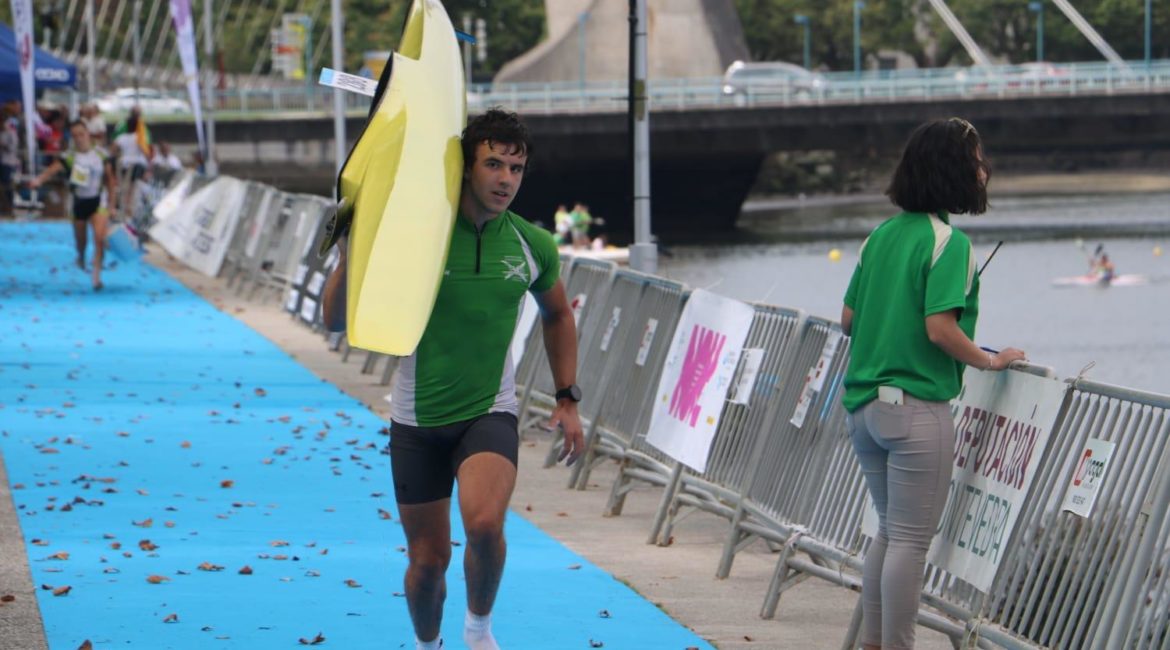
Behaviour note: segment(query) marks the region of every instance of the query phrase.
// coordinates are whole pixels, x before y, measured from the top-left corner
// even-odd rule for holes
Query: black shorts
[[[398,504],[423,504],[451,497],[457,470],[464,460],[476,453],[491,452],[505,457],[515,466],[517,466],[519,441],[517,417],[509,413],[492,413],[470,420],[437,427],[416,427],[392,421],[390,436],[390,452],[396,500]]]
[[[100,197],[94,197],[92,198],[73,198],[73,220],[86,221],[100,209]]]

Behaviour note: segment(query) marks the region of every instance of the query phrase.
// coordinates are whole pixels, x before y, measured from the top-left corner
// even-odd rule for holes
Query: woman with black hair
[[[842,404],[848,411],[853,444],[879,518],[879,531],[867,553],[863,575],[863,623],[861,639],[866,650],[912,648],[926,555],[947,498],[955,436],[949,401],[959,394],[965,365],[988,371],[1002,370],[1026,355],[1015,347],[995,353],[986,352],[973,342],[978,311],[979,280],[973,248],[967,236],[949,223],[949,214],[981,214],[987,210],[987,185],[990,175],[978,133],[967,120],[955,118],[924,123],[912,133],[886,194],[904,211],[878,226],[864,242],[844,300],[841,327],[853,339]]]

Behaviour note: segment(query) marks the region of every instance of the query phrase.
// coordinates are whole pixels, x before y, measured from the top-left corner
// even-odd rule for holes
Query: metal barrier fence
[[[736,503],[742,492],[746,472],[766,415],[770,408],[774,408],[775,389],[780,382],[789,356],[796,348],[806,315],[802,311],[760,304],[756,304],[752,325],[745,343],[745,349],[761,349],[763,355],[753,389],[745,403],[727,402],[721,416],[705,473],[696,474],[680,463],[675,463],[670,482],[663,495],[650,536],[650,541],[669,546],[674,523],[682,506],[713,513],[731,520],[735,513]],[[737,374],[731,385],[738,385],[741,377]]]
[[[616,267],[613,262],[578,258],[572,263],[566,292],[577,322],[578,352],[580,356],[582,341],[589,341],[593,333],[599,326],[600,319],[598,305],[604,301],[609,290]],[[524,387],[520,400],[519,421],[521,434],[531,427],[539,424],[541,415],[551,413],[556,389],[548,363],[533,363],[525,369],[528,373],[521,382]],[[528,348],[543,348],[541,328],[534,328],[528,342]]]
[[[811,317],[805,320],[798,347],[784,373],[787,380],[779,383],[776,389],[779,395],[762,428],[766,433],[758,438],[746,476],[745,486],[733,516],[717,574],[721,578],[728,577],[736,554],[756,537],[782,544],[800,527],[803,508],[802,489],[816,430],[804,430],[807,413],[818,414],[824,404],[824,395],[819,395],[808,404],[804,421],[796,417],[811,370],[820,358],[831,334],[839,334],[839,326],[822,318]],[[815,429],[815,422],[808,422],[810,429]]]
[[[643,435],[649,423],[650,412],[649,405],[657,388],[658,379],[679,318],[689,293],[685,284],[660,278],[651,278],[647,282],[641,298],[633,311],[626,340],[618,342],[621,352],[614,357],[615,364],[609,375],[612,379],[603,388],[597,415],[591,423],[585,439],[585,452],[572,469],[569,486],[584,490],[595,465],[606,458],[626,459],[626,454],[636,435]]]
[[[584,490],[596,465],[607,458],[619,462],[605,514],[620,515],[628,491],[638,483],[665,487],[648,541],[668,545],[683,507],[727,518],[728,532],[717,570],[719,578],[730,574],[736,554],[755,539],[764,539],[781,550],[760,614],[772,617],[784,592],[810,576],[857,590],[866,541],[860,533],[868,495],[849,438],[840,398],[851,345],[837,323],[788,308],[757,304],[745,347],[763,350],[759,373],[749,396],[725,404],[705,472],[693,473],[645,442],[652,410],[668,349],[690,292],[680,283],[615,267],[612,263],[577,258],[568,265],[567,292],[579,320],[579,383],[590,388],[582,408],[587,430],[585,455],[570,474],[569,486]],[[1170,397],[1080,379],[1071,381],[996,576],[986,594],[938,567],[928,566],[918,621],[970,646],[1018,648],[1170,648]],[[231,234],[222,277],[242,294],[248,281],[257,289],[281,289],[285,309],[299,322],[320,331],[320,292],[338,257],[317,259],[321,222],[329,207],[324,200],[251,183],[246,189],[236,232]],[[538,326],[533,328],[517,369],[525,424],[552,402],[553,387]],[[1111,445],[1111,456],[1101,469],[1095,509],[1083,517],[1064,510],[1066,494],[1079,476],[1091,445]],[[853,648],[861,611],[857,611],[844,643]],[[1029,366],[1012,370],[1052,377],[1051,369]],[[365,361],[371,372],[383,355],[369,355]],[[396,360],[387,359],[384,377],[388,379]]]
[[[588,339],[582,337],[579,344],[577,381],[584,394],[592,396],[585,401],[581,410],[582,425],[587,429],[595,422],[601,407],[604,403],[605,387],[612,381],[615,364],[613,358],[622,352],[621,342],[625,341],[633,319],[634,312],[642,297],[650,276],[626,269],[619,269],[612,277],[611,285],[606,292],[605,302],[596,308],[602,325],[596,328]],[[563,436],[558,430],[553,435],[544,463],[545,468],[555,464],[563,443]]]

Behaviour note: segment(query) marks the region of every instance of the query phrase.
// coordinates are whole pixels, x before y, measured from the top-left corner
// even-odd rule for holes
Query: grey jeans
[[[862,643],[881,646],[884,650],[907,649],[914,647],[916,619],[924,575],[925,557],[944,508],[952,472],[955,431],[949,403],[925,401],[906,395],[902,406],[874,400],[849,415],[852,442],[879,517],[879,533],[867,552],[864,564],[862,598],[863,608]]]

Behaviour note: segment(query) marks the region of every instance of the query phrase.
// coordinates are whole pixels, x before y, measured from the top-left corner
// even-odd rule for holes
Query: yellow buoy
[[[828,256],[830,261],[834,262],[838,262],[841,260],[842,254],[840,250],[836,248],[832,248],[829,252]]]

